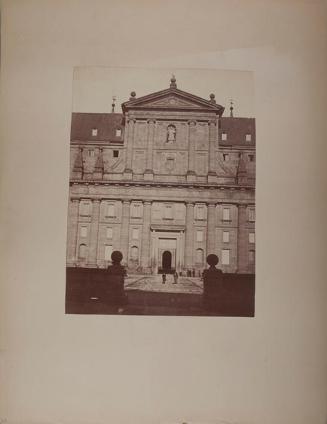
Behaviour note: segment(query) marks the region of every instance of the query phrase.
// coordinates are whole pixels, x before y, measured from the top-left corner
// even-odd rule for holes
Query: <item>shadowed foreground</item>
[[[173,280],[167,280],[167,284],[162,284],[161,277],[157,275],[153,276],[136,276],[125,279],[125,291],[127,298],[127,302],[124,306],[116,302],[111,290],[109,277],[104,269],[67,268],[66,279],[66,314],[112,314],[135,315],[168,315],[191,316],[241,316],[254,317],[255,279],[254,274],[224,274],[223,284],[212,293],[212,299],[210,311],[203,306],[203,284],[200,279],[180,277],[177,284],[173,284]]]

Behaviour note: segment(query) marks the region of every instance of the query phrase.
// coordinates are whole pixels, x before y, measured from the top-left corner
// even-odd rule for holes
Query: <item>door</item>
[[[165,270],[171,269],[172,261],[172,255],[170,251],[164,251],[162,255],[162,268]]]

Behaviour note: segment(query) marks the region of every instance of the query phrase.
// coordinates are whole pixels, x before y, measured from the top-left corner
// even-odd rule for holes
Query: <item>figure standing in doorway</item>
[[[178,274],[175,270],[174,277],[174,284],[177,284],[178,282]]]

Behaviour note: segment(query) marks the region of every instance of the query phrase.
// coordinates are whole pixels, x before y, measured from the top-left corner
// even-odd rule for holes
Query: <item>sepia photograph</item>
[[[73,86],[73,110],[71,118],[69,200],[68,219],[66,287],[66,313],[75,314],[186,315],[203,316],[254,316],[255,276],[255,155],[256,137],[253,98],[253,82],[251,72],[187,70],[112,68],[75,68]]]

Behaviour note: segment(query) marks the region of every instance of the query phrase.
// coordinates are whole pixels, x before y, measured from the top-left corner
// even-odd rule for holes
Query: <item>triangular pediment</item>
[[[171,88],[166,90],[161,91],[137,98],[129,99],[131,100],[122,104],[123,111],[135,109],[154,109],[187,110],[207,110],[214,111],[219,114],[222,114],[224,108],[216,103],[199,97],[175,88]]]

